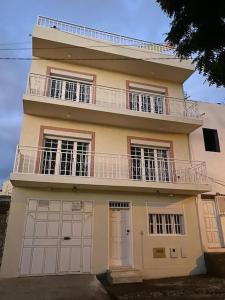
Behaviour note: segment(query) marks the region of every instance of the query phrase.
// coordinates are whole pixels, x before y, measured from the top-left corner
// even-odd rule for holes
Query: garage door
[[[91,272],[92,232],[92,225],[93,203],[86,201],[79,202],[77,201],[57,201],[35,200],[30,200],[27,207],[25,229],[21,259],[20,270],[20,275],[38,275],[57,274],[80,273],[87,273]]]

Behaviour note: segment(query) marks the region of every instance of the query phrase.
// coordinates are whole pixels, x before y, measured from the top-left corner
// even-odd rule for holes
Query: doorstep
[[[132,268],[133,267],[127,267],[121,266],[121,267],[116,266],[114,267],[110,267],[110,268],[107,272],[107,279],[110,284],[130,283],[135,283],[142,282],[143,280],[142,275],[140,270]]]

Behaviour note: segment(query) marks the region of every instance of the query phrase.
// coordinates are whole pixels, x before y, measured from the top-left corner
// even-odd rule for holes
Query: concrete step
[[[205,253],[204,254],[205,262],[207,270],[207,273],[212,276],[220,277],[225,278],[225,252],[207,252]]]
[[[117,268],[112,268],[108,271],[107,276],[108,281],[112,284],[129,283],[135,283],[142,282],[143,280],[140,270],[134,269],[135,268],[121,267],[115,267]]]

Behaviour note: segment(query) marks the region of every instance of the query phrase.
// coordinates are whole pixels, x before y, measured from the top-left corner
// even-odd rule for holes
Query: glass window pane
[[[142,174],[141,157],[141,149],[140,147],[132,146],[131,149],[131,175],[132,179],[134,179],[138,180],[142,179]]]
[[[89,155],[89,151],[88,153],[89,147],[89,143],[82,142],[78,142],[77,145],[77,151],[76,168],[76,176],[88,176],[88,171]]]
[[[45,138],[44,143],[44,147],[43,152],[41,173],[44,174],[55,174],[56,158],[58,142],[58,140]]]

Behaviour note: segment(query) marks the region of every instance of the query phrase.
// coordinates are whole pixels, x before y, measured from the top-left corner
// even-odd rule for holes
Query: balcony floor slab
[[[115,191],[128,192],[155,193],[169,194],[192,195],[196,195],[201,193],[210,191],[210,184],[196,184],[180,183],[158,182],[151,182],[131,180],[122,179],[106,179],[90,177],[82,177],[66,176],[52,175],[30,174],[12,173],[10,179],[13,185],[17,187],[52,188],[64,189],[85,190]]]
[[[28,114],[61,119],[74,120],[84,122],[108,125],[129,128],[163,132],[184,133],[189,133],[202,126],[202,120],[178,116],[148,113],[134,111],[118,108],[107,108],[91,104],[87,104],[68,101],[28,95],[24,95],[23,101],[24,113]]]

